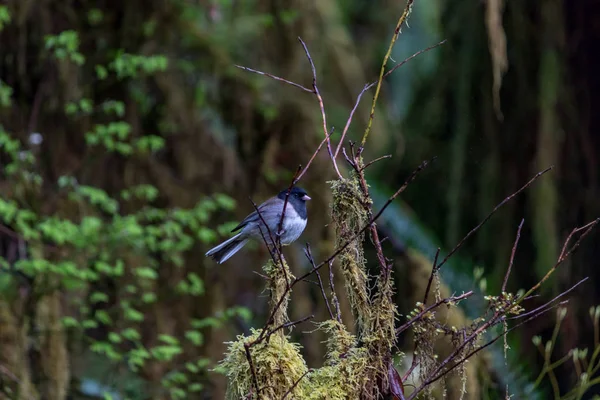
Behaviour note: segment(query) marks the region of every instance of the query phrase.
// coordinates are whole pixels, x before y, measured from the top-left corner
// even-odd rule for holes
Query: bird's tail
[[[210,256],[212,258],[218,263],[220,264],[224,262],[234,255],[237,252],[248,242],[248,238],[242,238],[242,231],[236,235],[215,247],[210,250],[206,253],[206,256]]]

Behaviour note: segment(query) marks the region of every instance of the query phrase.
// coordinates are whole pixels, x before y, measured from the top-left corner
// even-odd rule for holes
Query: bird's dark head
[[[307,192],[303,189],[299,187],[293,187],[290,192],[288,201],[292,199],[292,198],[300,200],[304,202],[312,199],[308,196]],[[287,189],[280,191],[277,197],[282,200],[285,200],[286,197],[288,192],[288,189]]]

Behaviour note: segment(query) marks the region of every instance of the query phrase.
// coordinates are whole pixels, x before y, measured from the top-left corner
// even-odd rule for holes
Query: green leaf
[[[152,292],[147,292],[149,293],[144,293],[142,296],[142,301],[145,303],[152,303],[156,301],[157,299],[157,298],[156,294]]]
[[[160,361],[170,361],[176,356],[182,353],[182,348],[178,346],[160,345],[151,349],[151,353],[154,358]]]
[[[132,328],[127,328],[121,332],[121,336],[122,336],[127,339],[133,341],[139,340],[142,338],[141,337],[140,333],[136,330]]]
[[[63,317],[61,322],[65,328],[79,327],[79,323],[75,318],[71,317]]]
[[[176,338],[172,336],[164,334],[160,334],[158,337],[159,340],[167,344],[172,345],[179,345],[179,340]]]
[[[201,370],[198,367],[198,366],[191,362],[187,362],[185,365],[186,369],[193,373],[197,373]]]
[[[193,393],[195,392],[199,392],[205,387],[200,383],[193,383],[188,386],[188,391]]]
[[[100,65],[96,65],[95,67],[96,75],[99,78],[97,79],[104,80],[108,75],[108,71],[105,66]]]
[[[203,341],[203,336],[201,332],[195,331],[186,331],[184,335],[185,335],[186,339],[187,339],[195,345],[197,346],[201,346],[204,342]]]
[[[235,209],[235,200],[228,196],[224,194],[218,194],[214,195],[215,200],[220,207],[226,210],[230,211]]]
[[[96,310],[95,314],[95,318],[100,322],[106,325],[110,325],[112,322],[112,320],[108,313],[104,310]]]
[[[107,294],[100,292],[94,292],[90,297],[90,302],[93,303],[97,303],[104,302],[104,303],[108,302],[109,298]]]
[[[11,16],[7,6],[3,5],[1,6],[0,7],[0,31],[4,29],[4,27],[10,23],[11,21]]]
[[[142,322],[144,319],[144,314],[132,308],[127,307],[129,308],[125,308],[124,313],[125,319],[132,321],[138,322]]]
[[[135,268],[135,274],[139,277],[144,279],[148,279],[155,280],[158,278],[158,273],[154,270],[152,268],[146,267]]]
[[[114,332],[110,332],[108,336],[109,341],[110,341],[114,343],[121,343],[122,341],[122,339],[120,335]]]

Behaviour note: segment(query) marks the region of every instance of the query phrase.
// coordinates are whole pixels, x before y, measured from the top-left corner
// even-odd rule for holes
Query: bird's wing
[[[239,225],[234,228],[231,232],[235,232],[243,228],[250,223],[255,222],[257,223],[262,222],[261,217],[267,221],[272,220],[272,214],[275,214],[281,211],[279,207],[277,207],[278,203],[282,203],[282,200],[275,197],[270,199],[269,199],[260,205],[258,208],[260,215],[255,211],[247,216]]]

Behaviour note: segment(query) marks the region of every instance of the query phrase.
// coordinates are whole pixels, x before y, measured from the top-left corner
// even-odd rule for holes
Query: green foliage
[[[142,372],[159,363],[167,372],[159,383],[171,398],[187,398],[189,394],[201,391],[209,363],[208,359],[196,356],[208,329],[222,326],[231,318],[238,317],[248,320],[251,316],[246,308],[229,308],[206,318],[195,319],[177,335],[159,331],[150,315],[159,302],[183,301],[187,298],[201,298],[206,290],[200,269],[185,264],[187,253],[199,244],[215,242],[219,233],[208,227],[212,215],[222,210],[231,211],[235,206],[234,200],[222,193],[203,197],[191,208],[163,207],[165,194],[150,183],[137,183],[112,192],[103,187],[88,184],[79,176],[61,176],[53,181],[38,174],[40,166],[33,152],[26,148],[18,138],[0,125],[0,151],[6,163],[2,173],[10,179],[0,200],[0,223],[27,242],[28,256],[13,262],[0,257],[0,269],[12,272],[0,276],[0,298],[9,301],[17,297],[19,281],[14,277],[20,274],[35,282],[35,290],[42,292],[58,290],[65,294],[67,314],[60,317],[60,325],[94,355],[115,368],[126,368],[130,382],[144,382]],[[82,96],[65,102],[62,107],[65,117],[72,121],[85,117],[90,123],[83,134],[88,150],[114,153],[125,159],[142,160],[165,148],[166,140],[160,132],[138,132],[124,118],[128,112],[125,99],[113,98],[102,99]],[[85,63],[89,59],[83,54],[81,34],[74,30],[65,30],[58,34],[44,36],[44,48],[55,63],[69,62],[82,70],[89,67],[99,80],[139,82],[154,74],[166,71],[170,63],[166,56],[134,54],[120,50],[113,53],[106,65]],[[0,79],[0,108],[12,106],[13,89]],[[55,209],[38,206],[44,201],[43,182],[61,206]],[[104,23],[105,15],[99,8],[87,11],[87,21],[94,26]],[[166,288],[161,280],[164,272],[177,268],[176,280]],[[7,8],[0,5],[0,31],[11,21]],[[138,93],[139,99],[147,99],[146,93]],[[231,226],[227,224],[219,227],[219,232]],[[104,398],[113,398],[113,394],[105,393]],[[142,397],[142,392],[128,398]]]
[[[82,66],[85,62],[85,56],[79,52],[80,41],[78,32],[71,30],[66,30],[57,35],[47,35],[45,38],[45,46],[47,50],[51,51],[55,58],[59,60],[69,60],[79,66]]]
[[[2,31],[6,25],[8,25],[11,21],[11,16],[7,6],[1,5],[0,6],[0,31]]]

